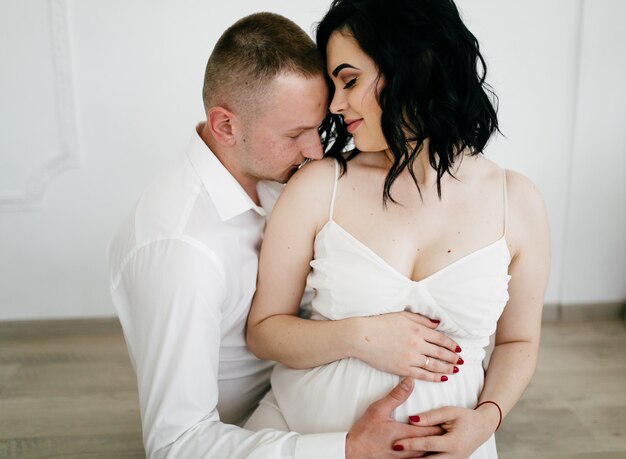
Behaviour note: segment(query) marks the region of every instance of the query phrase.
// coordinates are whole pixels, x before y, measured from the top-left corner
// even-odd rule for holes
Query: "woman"
[[[475,37],[466,29],[452,0],[335,0],[316,30],[318,47],[326,61],[332,95],[324,136],[330,158],[305,166],[291,179],[275,208],[265,236],[261,254],[257,291],[248,322],[248,343],[255,354],[298,368],[277,365],[271,380],[276,401],[261,406],[253,422],[273,416],[272,426],[306,433],[348,429],[369,404],[396,384],[400,375],[378,370],[355,358],[340,358],[294,318],[305,283],[315,289],[311,318],[322,322],[409,310],[439,321],[438,328],[460,345],[463,366],[438,381],[417,381],[411,398],[395,412],[396,420],[406,420],[411,415],[447,406],[452,407],[410,420],[418,425],[441,424],[447,435],[461,435],[466,426],[481,425],[479,442],[462,444],[459,457],[496,458],[494,432],[522,394],[534,372],[539,344],[541,311],[549,269],[549,232],[543,199],[530,181],[519,174],[501,169],[481,154],[490,136],[497,130],[497,119],[484,82],[486,68]],[[481,364],[492,332],[496,331],[495,346],[486,375]],[[394,449],[422,450],[419,438],[395,442]],[[438,359],[425,356],[420,365],[428,370],[441,364]],[[356,148],[348,154],[343,153],[351,139]]]

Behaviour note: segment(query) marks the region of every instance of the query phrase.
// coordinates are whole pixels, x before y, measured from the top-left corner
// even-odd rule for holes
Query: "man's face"
[[[323,155],[318,129],[327,112],[328,96],[327,87],[323,76],[307,77],[291,74],[282,74],[275,78],[265,106],[260,107],[256,116],[249,116],[246,121],[242,121],[237,139],[238,160],[242,173],[255,180],[271,180],[284,183],[289,179],[306,158],[320,159]]]

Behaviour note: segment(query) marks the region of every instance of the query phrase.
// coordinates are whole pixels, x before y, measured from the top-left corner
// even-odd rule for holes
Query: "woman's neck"
[[[430,145],[428,137],[423,142],[411,167],[419,185],[426,188],[437,185],[437,170],[433,168],[430,162]],[[451,174],[456,176],[466,154],[462,153],[456,156],[454,163],[450,169]],[[386,168],[390,168],[395,158],[389,149],[382,152],[387,160]],[[410,174],[408,168],[403,170],[402,174]],[[410,144],[410,148],[415,149],[416,143],[414,142]]]

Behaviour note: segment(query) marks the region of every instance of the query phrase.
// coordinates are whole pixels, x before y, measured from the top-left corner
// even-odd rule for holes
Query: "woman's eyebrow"
[[[335,78],[341,70],[345,68],[350,68],[358,70],[357,68],[351,65],[346,63],[343,63],[339,65],[332,71],[332,74]]]

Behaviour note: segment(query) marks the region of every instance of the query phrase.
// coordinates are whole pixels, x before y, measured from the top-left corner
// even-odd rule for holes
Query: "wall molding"
[[[60,172],[80,166],[78,151],[76,120],[77,119],[74,93],[73,70],[71,60],[71,50],[67,0],[51,0],[48,4],[51,29],[51,37],[50,46],[53,66],[56,102],[57,128],[59,135],[59,142],[55,156],[47,159],[41,164],[37,165],[26,181],[22,190],[0,191],[0,211],[12,211],[35,210],[41,209],[45,192],[52,181]]]

